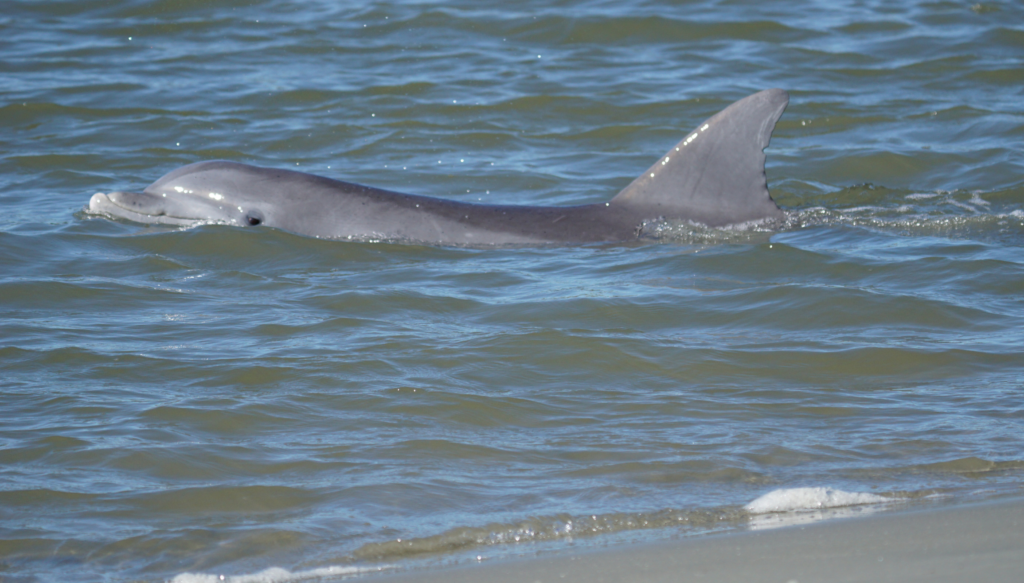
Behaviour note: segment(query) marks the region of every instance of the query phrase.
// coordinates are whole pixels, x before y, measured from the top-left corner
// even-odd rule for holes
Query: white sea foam
[[[236,575],[220,575],[200,573],[182,573],[171,579],[169,583],[288,583],[327,578],[337,578],[370,572],[375,572],[390,568],[392,566],[382,566],[369,568],[363,567],[337,566],[332,566],[321,568],[292,572],[282,568],[274,567],[252,574]]]
[[[891,499],[869,493],[849,492],[823,487],[795,488],[774,490],[754,500],[743,508],[752,514],[760,514],[776,512],[788,512],[804,510],[815,510],[867,504],[875,504],[889,501]]]
[[[847,492],[830,488],[819,487],[817,488],[796,488],[775,490],[756,499],[743,508],[753,515],[747,526],[752,530],[761,530],[800,525],[826,520],[869,515],[882,509],[881,503],[893,501],[893,499],[867,493]]]
[[[970,203],[975,205],[988,207],[990,204],[989,202],[981,198],[980,193],[982,191],[972,191],[971,196]]]

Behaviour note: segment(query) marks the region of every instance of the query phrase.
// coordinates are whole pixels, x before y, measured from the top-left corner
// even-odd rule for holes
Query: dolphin
[[[91,213],[138,222],[184,225],[207,223],[271,227],[318,238],[375,240],[460,246],[520,245],[631,241],[641,237],[645,228],[662,221],[689,222],[714,227],[776,221],[785,217],[767,190],[764,153],[776,123],[788,104],[788,94],[780,89],[768,89],[739,100],[700,124],[647,170],[607,202],[575,206],[538,206],[477,204],[395,192],[294,171],[259,167],[228,161],[202,161],[173,170],[140,192],[95,193],[85,211]]]

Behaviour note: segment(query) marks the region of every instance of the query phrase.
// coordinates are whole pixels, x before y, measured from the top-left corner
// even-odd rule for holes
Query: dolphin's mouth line
[[[122,205],[105,193],[95,193],[91,198],[85,210],[88,214],[104,215],[146,224],[156,223],[161,224],[190,225],[205,222],[201,219],[179,217],[167,214],[165,210],[161,210],[157,213],[146,213],[135,210]]]

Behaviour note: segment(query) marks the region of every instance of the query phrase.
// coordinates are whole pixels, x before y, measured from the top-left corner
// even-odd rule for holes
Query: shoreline
[[[688,538],[683,540],[568,552],[532,558],[517,557],[484,564],[464,565],[373,576],[375,581],[390,582],[416,581],[429,583],[474,581],[546,583],[551,582],[684,581],[743,582],[758,581],[786,583],[877,581],[904,581],[955,582],[969,580],[1014,580],[1024,574],[1024,497],[876,514],[761,530]]]

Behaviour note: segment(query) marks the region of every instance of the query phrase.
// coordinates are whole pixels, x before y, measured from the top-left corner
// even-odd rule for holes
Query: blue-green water
[[[1024,458],[1024,9],[1014,2],[562,2],[484,3],[265,1],[6,2],[0,16],[0,575],[3,581],[164,581],[188,572],[233,577],[274,567],[329,579],[328,567],[423,569],[435,564],[745,528],[751,518],[742,506],[772,489],[827,486],[929,504],[1021,493]],[[178,165],[218,158],[299,170],[406,192],[470,201],[551,205],[601,202],[612,196],[699,122],[736,99],[769,86],[787,88],[792,100],[767,149],[769,186],[790,220],[779,232],[739,232],[678,228],[652,244],[487,250],[321,241],[267,229],[147,227],[90,216],[81,211],[94,191],[138,190]]]

